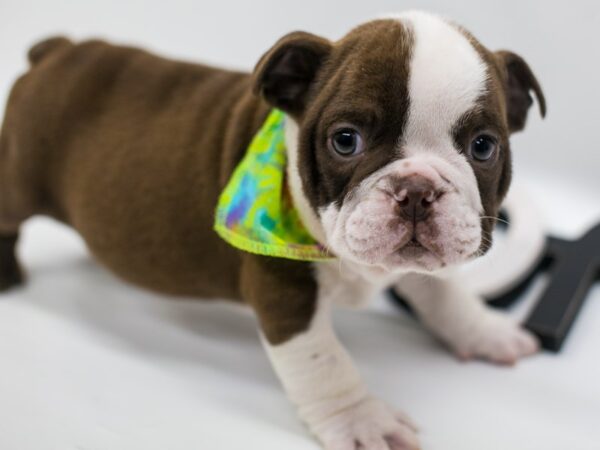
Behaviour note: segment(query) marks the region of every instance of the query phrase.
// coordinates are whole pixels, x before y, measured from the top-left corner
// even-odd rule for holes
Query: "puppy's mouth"
[[[425,247],[423,245],[414,234],[413,235],[409,241],[405,244],[404,248],[421,248]]]
[[[433,256],[437,256],[431,244],[426,244],[423,238],[421,238],[417,235],[416,231],[413,230],[409,238],[402,244],[397,246],[394,253],[401,255],[405,258],[412,259],[416,258],[421,257],[426,254],[430,254]]]
[[[424,224],[418,227],[416,223],[408,224],[404,223],[401,242],[397,244],[394,250],[395,252],[400,251],[404,249],[411,248],[421,248],[431,250],[431,244],[427,242],[427,239],[423,230],[428,225]]]
[[[435,242],[430,242],[424,237],[419,235],[413,231],[411,236],[398,246],[382,261],[384,265],[390,269],[408,269],[428,271],[433,271],[446,266],[445,257],[437,251]]]

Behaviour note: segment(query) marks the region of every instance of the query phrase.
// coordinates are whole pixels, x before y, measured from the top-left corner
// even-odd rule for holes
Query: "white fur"
[[[519,358],[533,354],[539,349],[536,338],[513,321],[510,317],[492,310],[486,306],[482,300],[465,287],[467,283],[462,282],[457,275],[445,278],[437,278],[416,274],[407,274],[396,285],[396,289],[405,296],[427,328],[453,350],[461,359],[480,358],[503,364],[514,364]]]
[[[479,213],[481,203],[468,194],[470,189],[459,169],[436,155],[427,154],[400,160],[389,164],[362,181],[350,197],[345,200],[340,209],[335,203],[320,209],[320,215],[327,240],[326,245],[340,258],[361,265],[364,271],[381,270],[397,274],[409,271],[424,271],[429,272],[470,259],[478,250],[481,240],[481,227]],[[433,213],[428,220],[417,225],[417,232],[423,244],[435,248],[431,252],[414,257],[399,253],[396,249],[403,246],[411,237],[413,230],[397,217],[393,195],[386,192],[390,177],[397,176],[408,177],[414,175],[425,177],[444,195],[432,205]],[[443,229],[443,234],[435,231]]]
[[[350,357],[335,335],[331,326],[329,293],[325,290],[321,290],[317,312],[308,330],[281,345],[273,346],[263,339],[264,344],[274,367],[291,401],[297,406],[300,417],[327,450],[354,450],[357,441],[366,449],[404,449],[409,450],[418,448],[414,427],[404,414],[394,412],[382,402],[372,397],[368,392]],[[386,443],[387,438],[391,444]]]
[[[310,205],[303,188],[298,166],[298,144],[299,128],[296,122],[288,116],[285,121],[285,138],[287,153],[287,173],[289,186],[292,199],[303,223],[312,236],[325,246],[326,239],[319,219]]]
[[[442,158],[457,168],[461,174],[461,178],[451,180],[460,183],[465,187],[463,194],[469,196],[469,200],[481,210],[481,205],[475,175],[467,160],[456,147],[452,135],[452,128],[463,115],[475,108],[477,99],[485,92],[488,75],[486,65],[468,39],[455,26],[436,16],[418,11],[412,11],[398,16],[399,20],[410,27],[414,39],[409,75],[409,90],[410,106],[407,123],[400,146],[402,151],[406,157],[418,156],[424,153],[432,153]]]
[[[502,241],[502,245],[493,247],[491,251],[482,258],[464,268],[463,275],[469,282],[470,288],[481,296],[487,298],[499,296],[507,292],[522,281],[540,261],[544,254],[546,243],[545,231],[541,213],[536,207],[526,188],[514,181],[503,204],[503,209],[507,212],[510,222],[510,226]]]
[[[486,66],[475,49],[465,36],[455,26],[436,16],[418,11],[412,11],[397,16],[401,22],[411,28],[414,41],[412,51],[409,85],[410,107],[408,121],[404,134],[403,146],[409,149],[415,147],[421,150],[441,152],[444,159],[455,152],[450,133],[452,127],[462,115],[473,108],[479,96],[485,92],[487,76]]]

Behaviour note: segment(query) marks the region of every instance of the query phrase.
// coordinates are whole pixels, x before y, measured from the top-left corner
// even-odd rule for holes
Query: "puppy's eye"
[[[470,147],[470,153],[471,157],[478,161],[487,161],[491,159],[494,155],[496,151],[497,147],[497,143],[496,139],[488,135],[483,134],[478,136],[471,142]]]
[[[359,132],[351,128],[343,128],[336,131],[329,139],[329,144],[336,153],[343,156],[353,156],[363,152],[363,143],[362,138]]]

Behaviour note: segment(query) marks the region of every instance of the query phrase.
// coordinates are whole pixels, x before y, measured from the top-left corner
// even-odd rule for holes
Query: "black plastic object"
[[[600,223],[578,240],[570,241],[554,238],[549,239],[546,256],[552,261],[550,267],[550,280],[546,290],[525,323],[525,327],[537,335],[540,339],[544,348],[554,351],[559,351],[591,287],[595,282],[600,280]]]
[[[573,241],[552,237],[548,238],[544,254],[539,264],[531,268],[531,273],[524,280],[502,295],[487,299],[490,305],[504,309],[517,301],[532,281],[542,272],[547,272],[550,278],[547,287],[523,325],[538,336],[544,349],[556,352],[560,350],[592,285],[600,279],[600,223],[590,230],[580,239]],[[394,303],[401,306],[411,312],[410,306],[391,288],[388,293]]]

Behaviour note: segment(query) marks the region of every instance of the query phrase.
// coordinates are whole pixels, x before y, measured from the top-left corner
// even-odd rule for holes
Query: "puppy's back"
[[[249,141],[268,111],[266,105],[251,95],[249,74],[164,59],[139,49],[115,46],[96,40],[75,44],[59,37],[42,41],[30,50],[31,69],[16,82],[9,99],[0,143],[0,223],[19,223],[34,214],[47,214],[71,225],[79,231],[95,256],[122,277],[147,287],[176,294],[235,297],[237,292],[238,255],[212,232],[214,208],[223,184],[245,151]]]

